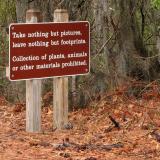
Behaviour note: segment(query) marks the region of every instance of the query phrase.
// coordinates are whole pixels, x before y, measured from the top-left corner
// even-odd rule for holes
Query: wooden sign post
[[[54,78],[53,83],[53,101],[54,113],[53,117],[54,121],[53,124],[54,128],[59,129],[63,129],[68,122],[68,77],[60,77],[58,78]],[[56,9],[54,13],[54,22],[68,22],[69,18],[69,16],[67,10],[61,9]]]
[[[27,80],[26,83],[26,131],[29,132],[40,132],[41,130],[41,80]],[[35,9],[31,9],[26,12],[26,23],[36,23],[41,21],[41,12],[39,10]]]
[[[54,105],[53,103],[54,111],[54,128],[59,129],[64,129],[68,123],[68,78],[65,76],[71,76],[88,74],[90,69],[90,53],[89,22],[68,22],[69,17],[67,11],[68,10],[55,10],[54,15],[54,22],[42,23],[37,23],[41,21],[41,14],[39,10],[32,9],[27,11],[26,16],[26,23],[16,24],[11,24],[9,28],[10,41],[9,58],[9,79],[13,81],[22,80],[26,80],[26,132],[41,132],[41,80],[37,80],[43,78],[56,77],[53,82],[54,88],[53,94],[54,100]]]

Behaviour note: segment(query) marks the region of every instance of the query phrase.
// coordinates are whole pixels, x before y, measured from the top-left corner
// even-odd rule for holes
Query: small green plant
[[[159,9],[160,9],[160,0],[151,0],[151,2],[154,8]]]
[[[0,0],[0,25],[6,26],[8,23],[15,21],[16,17],[16,11],[15,0],[10,1],[8,0]]]

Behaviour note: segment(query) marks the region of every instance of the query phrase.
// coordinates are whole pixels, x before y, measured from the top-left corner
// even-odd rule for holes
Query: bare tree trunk
[[[26,11],[28,8],[28,0],[17,0],[16,3],[16,9],[17,21],[18,23],[25,22],[25,19]]]
[[[126,79],[128,68],[127,64],[129,59],[130,54],[134,54],[133,53],[135,50],[133,35],[132,28],[131,29],[132,24],[131,19],[131,15],[133,11],[134,8],[130,8],[130,0],[120,0],[119,3],[119,10],[120,8],[119,17],[119,23],[120,21],[118,36],[118,49],[116,61],[117,80],[117,85],[121,85],[126,82]]]
[[[25,101],[25,95],[24,97],[25,90],[25,86],[24,81],[14,81],[16,82],[11,82],[11,86],[9,87],[10,97],[8,97],[12,100],[11,101],[16,102],[17,102],[17,101],[22,103],[23,102]],[[17,23],[20,23],[25,22],[26,15],[26,11],[28,8],[28,0],[16,0],[16,11]],[[11,97],[15,97],[12,99],[11,98]]]
[[[105,63],[104,62],[105,68],[105,75],[109,77],[108,75],[110,74],[109,67],[109,61],[108,57],[109,55],[109,51],[107,45],[104,45],[108,39],[109,37],[109,1],[107,0],[94,0],[93,3],[94,11],[93,11],[95,19],[95,34],[97,38],[97,43],[99,43],[95,45],[96,48],[94,49],[97,50],[99,52],[100,49],[101,51],[101,53],[104,59]],[[102,47],[103,45],[103,49]]]
[[[160,62],[160,36],[158,36],[157,39],[157,44],[158,56],[159,54],[158,58],[159,64]]]

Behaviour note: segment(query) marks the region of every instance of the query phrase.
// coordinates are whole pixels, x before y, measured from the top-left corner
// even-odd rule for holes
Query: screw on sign
[[[11,24],[10,27],[10,79],[15,80],[41,78],[52,77],[56,76],[58,77],[63,76],[80,75],[89,73],[90,67],[90,27],[88,22],[65,22],[63,23],[49,23],[27,24]]]

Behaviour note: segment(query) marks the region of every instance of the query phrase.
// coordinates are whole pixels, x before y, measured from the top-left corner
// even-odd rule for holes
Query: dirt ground
[[[122,94],[116,93],[118,94],[106,94],[99,98],[100,100],[95,101],[90,104],[90,107],[73,112],[69,114],[70,127],[62,131],[52,130],[53,112],[51,106],[43,107],[42,112],[42,133],[25,133],[25,105],[20,104],[12,105],[6,102],[4,98],[0,98],[0,160],[75,160],[160,160],[160,97],[154,95],[137,99],[125,96]]]

